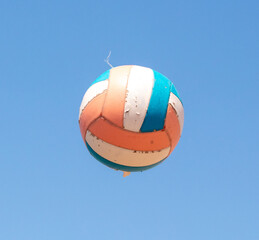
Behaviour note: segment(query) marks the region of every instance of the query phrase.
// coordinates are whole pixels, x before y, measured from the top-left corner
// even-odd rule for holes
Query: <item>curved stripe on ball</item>
[[[155,71],[153,71],[154,73],[154,86],[152,90],[152,93],[150,101],[145,118],[143,124],[141,128],[141,132],[148,132],[157,131],[163,129],[166,115],[167,108],[170,92],[171,87],[171,83],[167,78]]]
[[[165,131],[167,132],[169,139],[170,137],[171,148],[170,153],[171,153],[177,144],[180,138],[180,126],[179,121],[176,114],[175,115],[175,111],[171,105],[169,103],[168,107],[167,114],[165,122]]]
[[[105,81],[100,81],[90,86],[90,87],[86,92],[83,98],[80,108],[79,115],[79,119],[83,110],[92,99],[98,95],[102,93],[106,90],[107,90],[108,86],[108,80],[103,80]]]
[[[171,88],[170,92],[174,94],[174,95],[178,97],[178,99],[182,102],[180,97],[179,96],[178,92],[175,87],[173,83],[171,84]]]
[[[116,125],[123,128],[124,106],[125,105],[126,91],[127,81],[129,76],[130,70],[132,66],[122,66],[114,68],[110,69],[109,83],[106,97],[103,108],[102,115],[107,119],[112,122]]]
[[[118,170],[129,172],[138,172],[147,170],[152,168],[163,162],[166,159],[164,159],[159,162],[158,162],[155,164],[143,167],[132,167],[118,164],[110,161],[104,158],[98,154],[85,142],[87,148],[92,156],[100,162],[105,165],[113,169]]]
[[[144,151],[151,151],[160,150],[164,148],[168,147],[172,144],[168,135],[165,131],[159,131],[148,133],[138,133],[130,131],[125,130],[116,126],[109,121],[102,117],[99,118],[90,125],[88,129],[90,131],[96,136],[101,139],[109,143],[123,148]],[[170,129],[171,122],[169,122],[168,125]],[[177,119],[176,117],[176,121],[178,121]]]
[[[84,109],[81,114],[79,120],[79,124],[82,137],[85,139],[85,135],[88,128],[91,123],[101,116],[103,106],[106,94],[106,91],[103,92],[90,101]]]
[[[178,97],[172,93],[170,95],[169,102],[176,112],[176,114],[178,118],[180,126],[180,134],[182,133],[184,121],[184,109],[182,104]]]
[[[124,109],[124,120],[123,125],[125,129],[136,132],[139,132],[144,120],[149,104],[151,96],[154,83],[154,74],[152,69],[139,66],[133,66],[130,72],[127,84],[127,90]]]
[[[110,71],[111,70],[108,70],[106,71],[97,78],[91,85],[91,86],[97,83],[102,81],[107,80],[109,79]]]
[[[104,158],[112,162],[122,165],[134,167],[140,167],[152,165],[163,160],[163,159],[167,157],[170,151],[170,147],[165,148],[158,151],[141,151],[131,150],[112,145],[100,139],[95,136],[89,131],[87,131],[85,139],[88,145],[98,154]]]

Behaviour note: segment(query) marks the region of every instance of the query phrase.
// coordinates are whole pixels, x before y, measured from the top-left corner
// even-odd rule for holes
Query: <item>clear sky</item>
[[[258,22],[259,2],[255,0],[180,1],[170,0],[134,0],[130,1],[114,0],[107,1],[27,0],[0,0],[0,201],[0,239],[7,240],[104,240],[131,239],[166,240],[259,240],[259,114],[258,110],[259,96],[258,91],[259,87]],[[124,179],[122,174],[106,167],[90,156],[81,137],[78,124],[78,112],[83,95],[93,80],[110,67],[103,60],[112,51],[110,62],[115,66],[133,64],[149,67],[164,74],[173,81],[183,101],[185,110],[185,122],[182,138],[171,156],[159,166],[145,172],[132,174]]]

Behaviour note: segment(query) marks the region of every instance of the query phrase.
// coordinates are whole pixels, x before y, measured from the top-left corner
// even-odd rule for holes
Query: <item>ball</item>
[[[184,111],[182,102],[176,89],[172,82],[166,77],[158,72],[146,67],[131,65],[113,67],[101,75],[95,80],[85,93],[80,107],[79,116],[79,122],[81,134],[86,145],[92,156],[105,165],[114,169],[128,172],[143,171],[152,168],[160,163],[169,156],[179,141],[183,129],[184,117]]]

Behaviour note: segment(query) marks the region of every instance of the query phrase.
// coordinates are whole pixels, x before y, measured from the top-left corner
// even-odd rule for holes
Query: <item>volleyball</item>
[[[149,68],[135,65],[127,65],[112,68],[101,75],[93,82],[84,95],[79,112],[79,124],[82,137],[91,155],[99,161],[109,167],[126,172],[130,172],[143,171],[151,168],[159,164],[169,156],[179,141],[183,129],[184,117],[184,111],[182,102],[176,89],[172,82],[166,77],[160,73]]]

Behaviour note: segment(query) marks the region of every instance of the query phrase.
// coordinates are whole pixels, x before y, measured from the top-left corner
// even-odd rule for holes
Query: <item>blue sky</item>
[[[60,1],[23,1],[1,0],[0,7],[0,163],[0,239],[11,240],[102,239],[225,240],[259,240],[259,164],[258,91],[259,87],[258,54],[259,35],[258,30],[258,1],[221,0],[215,1],[149,1],[116,1]],[[90,156],[81,138],[78,123],[78,111],[84,93],[94,79],[110,67],[103,60],[112,51],[110,62],[115,66],[133,64],[149,67],[164,74],[173,81],[183,101],[185,110],[185,123],[182,137],[174,152],[164,163],[146,172],[133,174],[123,179],[122,174],[104,166]]]

